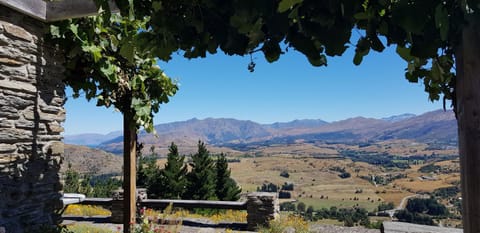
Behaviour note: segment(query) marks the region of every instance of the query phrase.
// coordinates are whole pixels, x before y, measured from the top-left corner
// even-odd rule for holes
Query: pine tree
[[[226,201],[234,201],[238,200],[241,190],[237,185],[235,181],[230,177],[231,173],[230,169],[228,167],[228,162],[224,153],[217,156],[216,167],[216,195],[219,200]]]
[[[178,149],[176,145],[172,142],[169,148],[168,158],[164,168],[162,171],[162,184],[163,188],[161,197],[168,199],[178,199],[182,196],[185,191],[187,181],[186,177],[187,173],[187,167],[184,163],[185,156],[179,156]]]
[[[202,200],[209,200],[216,199],[215,190],[216,185],[215,182],[214,163],[210,155],[203,142],[199,141],[198,146],[198,152],[192,156],[192,163],[189,164],[192,168],[191,171],[187,174],[187,178],[188,182],[186,191],[182,197],[183,199]]]
[[[80,177],[79,173],[72,169],[72,164],[70,163],[69,162],[67,171],[66,171],[64,183],[63,190],[65,193],[78,193],[80,189]]]
[[[160,172],[158,167],[156,164],[157,155],[155,151],[155,147],[153,145],[150,149],[151,154],[148,156],[143,156],[142,152],[143,144],[137,144],[137,180],[136,182],[138,187],[146,187],[148,193],[158,197],[158,188],[154,188],[154,187],[158,185],[159,181]],[[155,190],[150,190],[153,188]]]

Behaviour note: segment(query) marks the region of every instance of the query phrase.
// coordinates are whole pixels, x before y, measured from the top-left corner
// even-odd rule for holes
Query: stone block
[[[2,93],[6,96],[15,96],[23,99],[34,100],[36,99],[36,93],[26,93],[13,91],[5,89],[0,89],[0,93]]]
[[[20,39],[29,42],[33,42],[34,40],[34,36],[30,33],[21,27],[12,24],[7,22],[4,22],[0,21],[0,24],[2,24],[4,31],[5,34],[10,37],[14,39]]]
[[[0,154],[11,153],[15,152],[17,150],[17,146],[13,144],[10,144],[0,143]]]
[[[23,92],[31,94],[35,94],[36,92],[36,88],[33,84],[15,81],[8,80],[10,81],[4,80],[0,80],[0,88],[4,88],[19,92]]]
[[[25,63],[20,61],[8,58],[4,58],[0,57],[0,64],[3,64],[9,66],[21,66],[25,64]]]
[[[47,124],[47,126],[48,132],[53,133],[60,133],[64,132],[64,128],[58,123],[56,122],[51,122]]]
[[[6,116],[1,117],[0,120],[0,128],[12,128],[14,125],[14,121],[12,120],[8,120],[8,118],[6,118],[10,115],[6,114],[4,115]]]
[[[26,99],[16,96],[11,95],[7,95],[3,94],[4,95],[0,95],[0,106],[9,106],[17,110],[18,109],[23,109],[27,107],[27,106],[31,106],[35,104],[35,102],[31,99]]]
[[[2,129],[0,132],[0,143],[14,143],[20,141],[31,141],[33,136],[32,132],[30,131],[19,129]]]
[[[64,152],[64,143],[59,141],[52,141],[44,145],[42,149],[43,153],[48,154],[53,156],[58,155],[62,155]]]

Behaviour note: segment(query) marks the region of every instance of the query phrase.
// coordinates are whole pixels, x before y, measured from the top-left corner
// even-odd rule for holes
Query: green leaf
[[[50,33],[54,38],[58,38],[62,37],[60,35],[60,31],[59,27],[54,25],[50,25]]]
[[[153,8],[155,12],[163,9],[162,2],[158,1],[154,1],[152,4],[152,8]]]
[[[372,17],[365,12],[358,12],[360,13],[356,13],[354,16],[355,19],[360,20],[366,20],[371,18]]]
[[[356,65],[360,65],[362,61],[364,56],[359,53],[355,53],[354,60],[353,58],[353,63]]]
[[[396,49],[396,53],[404,60],[408,62],[412,61],[414,58],[410,53],[411,49],[410,48],[406,48],[399,45],[398,45]]]
[[[135,52],[134,51],[134,46],[130,43],[126,43],[122,45],[120,51],[120,55],[124,57],[126,59],[131,63],[133,63],[134,59]]]
[[[378,37],[379,36],[373,35],[369,37],[370,42],[371,46],[372,49],[376,51],[381,52],[385,49],[385,47]]]
[[[327,66],[327,61],[325,55],[321,55],[317,57],[308,57],[308,61],[312,64],[310,65],[317,66]]]
[[[118,50],[118,46],[119,42],[116,36],[112,35],[110,35],[110,44],[112,51],[116,52]]]
[[[100,47],[99,46],[91,45],[84,45],[83,47],[82,45],[82,50],[86,52],[89,52],[93,57],[95,62],[98,62],[101,58],[102,56],[101,51],[102,51]]]
[[[262,50],[264,54],[267,61],[270,62],[270,63],[278,60],[282,52],[280,47],[277,43],[269,41],[270,42],[266,42],[262,48]]]
[[[442,5],[444,4],[438,4],[435,10],[435,24],[436,28],[440,30],[440,35],[442,40],[445,41],[447,40],[449,28],[449,24],[448,13],[447,9]]]
[[[70,29],[75,36],[78,37],[78,25],[76,24],[72,24],[74,23],[70,24]]]
[[[277,11],[281,13],[282,13],[288,10],[297,4],[298,4],[304,1],[302,0],[282,0],[279,4]]]

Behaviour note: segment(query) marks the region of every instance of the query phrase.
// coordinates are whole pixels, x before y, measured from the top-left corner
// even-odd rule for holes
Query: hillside
[[[65,144],[65,155],[63,163],[61,170],[62,174],[68,167],[71,163],[72,169],[82,174],[94,174],[96,175],[118,173],[118,174],[122,172],[123,158],[110,153],[104,151],[83,146]]]

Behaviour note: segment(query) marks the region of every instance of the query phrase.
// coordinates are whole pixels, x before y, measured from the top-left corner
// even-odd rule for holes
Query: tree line
[[[228,167],[228,162],[225,154],[222,153],[215,156],[210,153],[203,142],[199,141],[197,152],[191,156],[191,162],[185,163],[185,155],[179,155],[178,148],[173,142],[169,147],[169,151],[166,164],[161,169],[156,163],[156,157],[153,147],[150,156],[139,156],[137,179],[137,185],[145,187],[149,196],[153,198],[172,199],[236,201],[240,198],[241,189],[234,180],[230,177],[231,171]]]
[[[150,156],[144,156],[140,153],[142,145],[139,146],[138,160],[137,185],[146,188],[149,197],[161,199],[215,200],[230,201],[236,201],[240,198],[241,189],[231,177],[231,171],[228,167],[228,161],[225,154],[213,155],[207,150],[204,142],[198,142],[198,152],[191,156],[192,161],[188,165],[185,161],[185,155],[179,155],[178,148],[173,142],[169,147],[169,152],[167,156],[167,162],[163,168],[157,167],[157,156],[152,148]],[[106,175],[93,176],[80,174],[72,168],[70,163],[66,172],[65,172],[63,189],[65,193],[82,193],[89,197],[110,197],[113,190],[122,187],[122,180]]]

